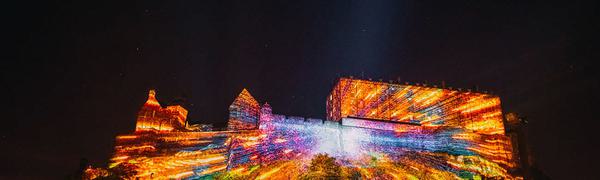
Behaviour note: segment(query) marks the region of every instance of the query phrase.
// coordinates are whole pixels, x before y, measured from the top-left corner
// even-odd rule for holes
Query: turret
[[[259,114],[259,108],[260,108],[258,103],[246,89],[243,89],[242,91],[230,106],[229,109],[230,112],[228,122],[228,130],[243,130],[256,129],[258,128]]]
[[[145,102],[144,106],[153,107],[161,107],[160,104],[156,98],[156,91],[153,89],[151,89],[150,91],[149,89],[147,101]]]

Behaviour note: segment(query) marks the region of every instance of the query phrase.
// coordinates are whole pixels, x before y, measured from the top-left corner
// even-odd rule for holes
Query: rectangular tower
[[[488,94],[472,92],[467,92],[438,88],[422,86],[396,84],[363,80],[346,78],[341,78],[331,92],[327,99],[327,119],[333,121],[340,121],[344,118],[358,118],[414,124],[429,127],[451,127],[464,129],[483,134],[505,134],[499,97]]]

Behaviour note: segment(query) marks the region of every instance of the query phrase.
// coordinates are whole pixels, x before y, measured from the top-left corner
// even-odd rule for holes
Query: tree
[[[134,179],[134,177],[137,173],[136,168],[137,170],[137,166],[133,164],[127,163],[122,163],[110,169],[109,168],[110,174],[106,179]]]
[[[302,179],[340,179],[341,177],[341,169],[340,164],[336,163],[336,159],[332,157],[330,157],[326,154],[316,154],[311,161],[308,171],[305,175],[303,175]]]

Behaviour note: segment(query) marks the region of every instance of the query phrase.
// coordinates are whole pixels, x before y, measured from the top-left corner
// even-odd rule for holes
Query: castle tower
[[[162,108],[160,104],[156,98],[156,90],[150,90],[148,94],[147,100],[138,113],[136,124],[136,131],[160,131],[185,130],[185,123],[188,111],[183,107],[178,105],[172,106],[167,106],[166,108]]]
[[[228,111],[230,112],[228,122],[228,130],[243,130],[256,129],[258,128],[259,114],[259,108],[260,108],[258,103],[246,89],[243,89],[242,91],[230,106]]]
[[[265,103],[261,108],[260,118],[260,122],[267,122],[271,121],[272,117],[272,110],[271,106],[267,103]]]
[[[262,129],[268,129],[268,126],[272,120],[273,119],[272,110],[271,106],[267,103],[266,103],[261,106],[259,122],[259,128]]]

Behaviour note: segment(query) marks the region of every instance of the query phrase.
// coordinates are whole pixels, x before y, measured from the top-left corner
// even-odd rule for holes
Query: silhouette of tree
[[[138,168],[134,165],[129,163],[122,163],[110,169],[109,168],[110,174],[106,179],[134,179],[134,177],[137,173],[136,169]]]
[[[313,158],[308,169],[308,172],[301,177],[301,179],[341,179],[341,168],[339,164],[335,162],[336,158],[330,157],[326,154],[318,154],[313,157]]]

